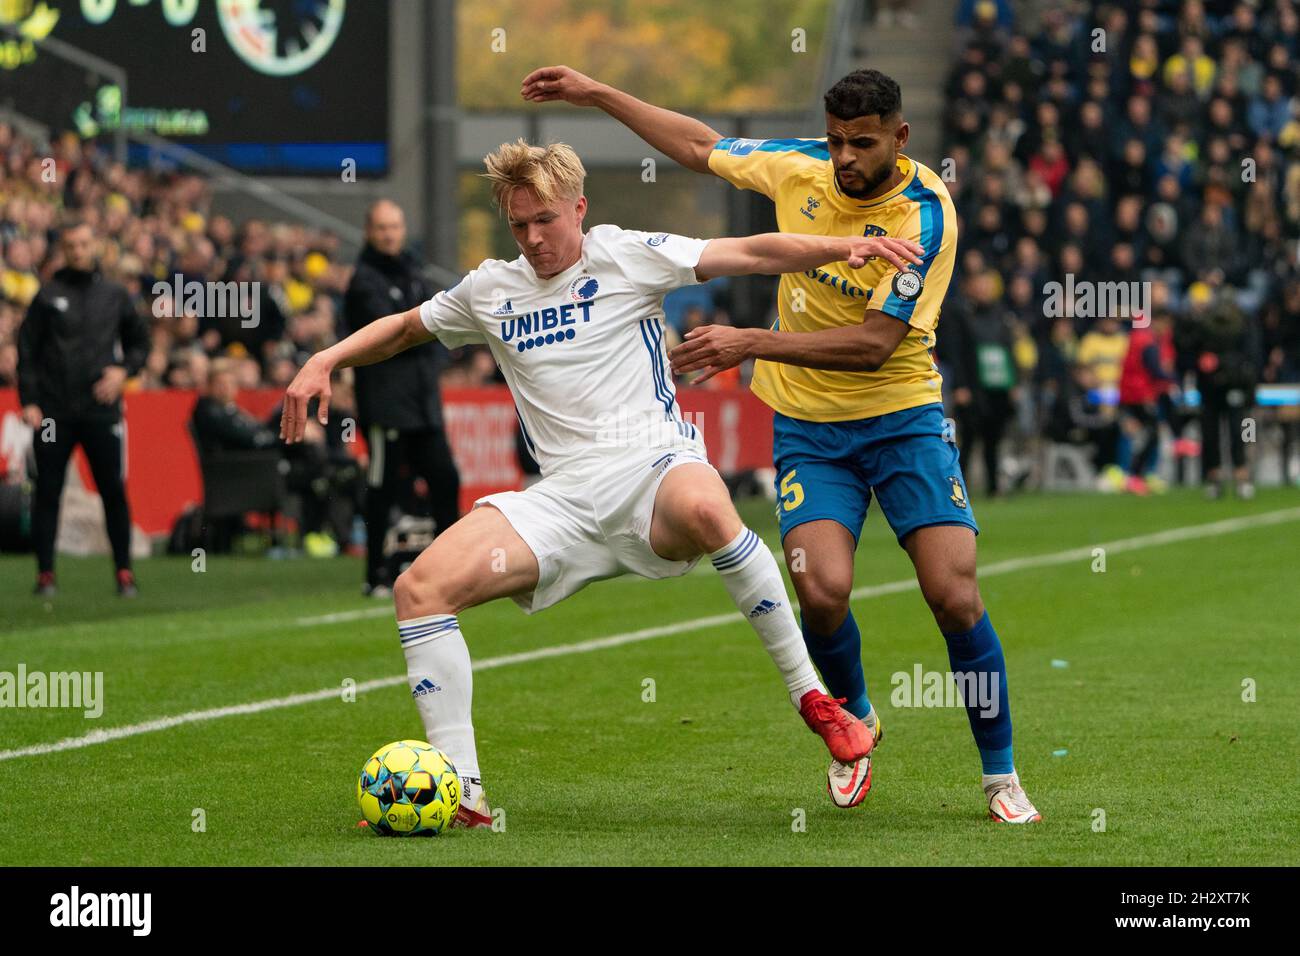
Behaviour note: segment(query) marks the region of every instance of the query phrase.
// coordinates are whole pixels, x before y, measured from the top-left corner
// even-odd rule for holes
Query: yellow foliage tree
[[[830,0],[740,0],[721,6],[684,0],[498,0],[458,5],[457,67],[460,105],[468,109],[510,109],[524,106],[518,91],[523,76],[539,66],[565,64],[657,104],[718,112],[802,109],[808,102],[822,57]],[[791,33],[803,29],[806,52],[795,52]]]

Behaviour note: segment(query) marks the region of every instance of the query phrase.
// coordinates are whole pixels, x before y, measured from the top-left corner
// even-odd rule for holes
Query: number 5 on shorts
[[[784,476],[780,482],[781,502],[782,508],[787,512],[797,509],[803,503],[805,496],[801,484],[794,481],[797,471],[793,469]]]

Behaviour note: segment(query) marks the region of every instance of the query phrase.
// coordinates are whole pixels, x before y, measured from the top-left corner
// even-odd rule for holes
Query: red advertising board
[[[127,440],[127,487],[133,523],[148,535],[166,535],[185,508],[202,500],[202,480],[188,425],[197,394],[187,390],[161,390],[128,393],[125,400],[125,432]],[[517,413],[508,388],[496,387],[445,390],[443,398],[449,439],[462,479],[462,509],[467,509],[478,496],[521,487],[523,477],[516,454]],[[724,475],[771,466],[771,411],[747,391],[684,388],[677,392],[684,416],[702,431],[713,463]],[[0,481],[22,479],[33,433],[21,421],[16,391],[0,388]],[[278,389],[241,392],[238,403],[257,418],[266,418],[281,399]],[[85,460],[79,449],[73,460],[85,488],[95,487]],[[364,444],[357,451],[364,458]]]

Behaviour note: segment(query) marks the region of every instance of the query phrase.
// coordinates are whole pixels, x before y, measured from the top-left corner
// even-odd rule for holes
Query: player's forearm
[[[766,233],[747,237],[743,241],[745,250],[752,259],[752,266],[748,271],[752,274],[774,275],[806,271],[830,263],[847,259],[850,254],[850,240],[842,237],[828,237],[775,233]]]
[[[594,98],[595,105],[633,131],[650,145],[682,165],[697,172],[708,173],[708,153],[723,136],[706,124],[691,117],[649,104],[613,87],[602,85]]]
[[[748,352],[754,358],[815,369],[842,371],[876,371],[888,355],[881,356],[864,333],[863,327],[854,325],[809,332],[783,332],[764,329],[749,330]]]
[[[405,314],[393,314],[376,320],[319,353],[317,358],[331,369],[368,365],[384,361],[417,343],[411,334],[410,325]]]

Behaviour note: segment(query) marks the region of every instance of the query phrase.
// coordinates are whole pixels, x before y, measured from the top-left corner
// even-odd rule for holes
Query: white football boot
[[[1041,822],[1042,816],[1030,801],[1020,783],[1017,772],[1013,771],[1011,774],[993,775],[984,775],[982,781],[985,794],[988,801],[990,819],[1000,823],[1019,824]]]
[[[854,762],[845,763],[832,759],[828,773],[828,791],[834,804],[845,809],[855,807],[864,800],[872,785],[872,770],[875,751],[883,738],[882,725],[874,709],[863,722],[872,733],[874,742],[870,753]]]

